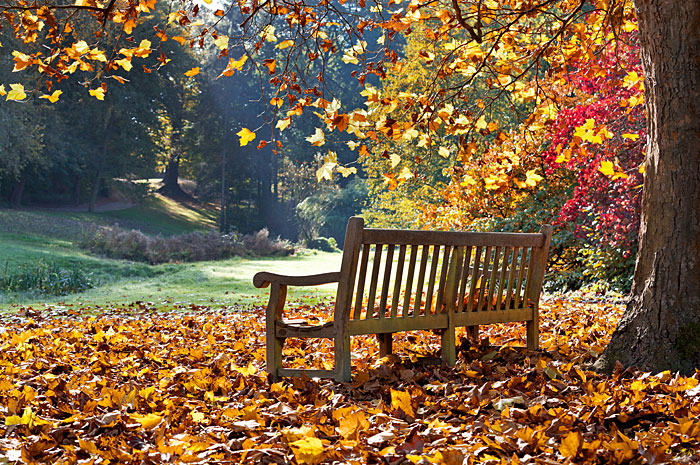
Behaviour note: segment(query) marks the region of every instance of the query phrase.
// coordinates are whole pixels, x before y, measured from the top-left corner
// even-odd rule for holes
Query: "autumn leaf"
[[[229,42],[229,36],[219,34],[213,41],[214,45],[221,50],[224,50],[228,48]]]
[[[407,415],[413,417],[415,414],[412,405],[412,398],[410,393],[406,391],[393,390],[393,387],[390,391],[391,395],[391,404],[394,409],[403,411]]]
[[[137,414],[133,414],[130,416],[132,420],[136,421],[141,424],[142,427],[146,429],[152,429],[159,425],[162,422],[163,418],[160,414],[150,413],[145,415]]]
[[[292,46],[294,45],[294,41],[292,40],[286,40],[277,44],[275,47],[276,48],[281,50]]]
[[[298,463],[303,464],[317,464],[323,459],[324,451],[324,446],[322,441],[315,437],[308,437],[290,443],[289,445],[293,452]]]
[[[222,72],[218,77],[225,76],[232,76],[236,70],[241,71],[243,66],[248,59],[248,55],[244,55],[237,60],[231,58],[226,68]]]
[[[247,128],[243,128],[239,132],[235,133],[240,137],[240,146],[244,146],[256,138],[256,134],[248,129]]]
[[[352,174],[356,174],[357,173],[357,169],[355,167],[351,167],[337,166],[336,171],[344,177],[348,177]]]
[[[195,67],[189,70],[184,73],[185,76],[192,77],[200,73],[200,69],[199,67]]]
[[[317,127],[314,134],[306,138],[306,140],[315,146],[321,146],[325,144],[325,137],[323,131],[319,128]]]
[[[7,94],[6,99],[8,101],[10,100],[19,101],[23,100],[27,97],[22,84],[17,83],[15,84],[10,84],[10,90]]]
[[[58,101],[60,96],[63,92],[61,90],[57,90],[52,93],[53,94],[47,95],[43,95],[39,97],[45,99],[49,100],[49,102],[54,103]]]
[[[98,100],[103,101],[105,93],[104,88],[100,87],[96,89],[90,89],[89,92],[90,95],[95,97]]]
[[[569,432],[562,440],[558,450],[566,458],[575,458],[580,450],[582,441],[581,433],[576,431],[574,432]]]

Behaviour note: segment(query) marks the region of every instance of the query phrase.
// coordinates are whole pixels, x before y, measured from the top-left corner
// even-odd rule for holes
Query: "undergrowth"
[[[90,273],[86,273],[78,267],[70,268],[63,268],[54,263],[41,260],[32,264],[25,263],[14,270],[9,270],[8,263],[5,263],[4,272],[0,282],[0,289],[9,292],[34,291],[50,295],[65,295],[82,291],[96,286],[96,284]]]

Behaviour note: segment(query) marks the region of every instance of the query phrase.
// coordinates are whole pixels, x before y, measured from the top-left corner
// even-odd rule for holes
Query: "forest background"
[[[579,12],[573,35],[560,43],[566,66],[552,59],[530,69],[495,70],[505,84],[498,90],[489,74],[482,75],[457,103],[441,108],[430,136],[411,130],[392,132],[401,99],[410,101],[467,34],[457,29],[449,40],[433,41],[428,33],[401,36],[390,45],[399,58],[398,65],[360,80],[349,78],[368,44],[349,42],[340,35],[332,39],[339,53],[323,64],[325,97],[317,112],[296,112],[290,97],[288,112],[270,113],[283,102],[273,93],[275,66],[289,59],[291,44],[271,25],[261,37],[259,54],[270,57],[261,66],[222,34],[196,44],[188,31],[175,25],[152,46],[151,40],[169,14],[160,2],[134,30],[132,44],[141,43],[134,56],[119,60],[108,89],[87,79],[59,80],[61,90],[40,88],[41,75],[24,74],[25,83],[0,89],[6,100],[0,109],[0,195],[7,208],[84,206],[92,212],[101,200],[118,195],[133,203],[145,199],[149,185],[140,180],[163,176],[161,192],[177,199],[220,204],[219,231],[249,233],[267,227],[272,234],[309,243],[322,235],[341,246],[347,217],[361,213],[371,226],[414,228],[535,231],[545,222],[556,225],[547,284],[550,290],[570,290],[586,286],[595,291],[629,291],[636,253],[646,125],[636,23],[630,7],[618,12],[615,33],[605,26],[610,16],[594,10]],[[341,109],[354,109],[353,120],[385,121],[385,137],[360,138],[342,121],[327,121]],[[232,36],[241,18],[234,12],[202,8],[198,17]],[[3,53],[0,82],[15,82],[13,71],[28,70],[32,60],[30,52]],[[104,60],[87,47],[76,52],[74,71],[90,73]],[[4,52],[11,50],[16,39],[6,29],[0,30]],[[178,179],[194,180],[196,189],[183,192]],[[384,45],[384,32],[369,33],[366,39]],[[119,34],[117,29],[107,23],[104,34]],[[85,28],[99,28],[86,19]]]

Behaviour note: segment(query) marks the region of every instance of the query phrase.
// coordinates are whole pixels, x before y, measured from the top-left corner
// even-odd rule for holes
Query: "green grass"
[[[61,303],[90,306],[125,305],[137,301],[150,302],[158,307],[189,306],[189,304],[239,308],[267,303],[268,289],[255,289],[252,284],[252,276],[259,271],[269,271],[285,274],[310,274],[339,270],[341,257],[339,253],[315,252],[294,257],[245,259],[239,258],[220,261],[159,265],[155,266],[90,256],[67,241],[34,236],[0,233],[0,265],[3,273],[6,265],[10,274],[26,263],[30,264],[43,260],[67,268],[79,267],[87,272],[91,272],[102,285],[79,294],[57,297],[28,292],[16,293],[0,292],[0,309],[6,310],[15,305],[57,304]],[[292,302],[313,304],[334,296],[335,288],[332,284],[320,287],[290,289],[288,301]]]
[[[87,212],[53,211],[18,212],[22,215],[37,222],[48,221],[55,219],[61,221],[91,223],[102,225],[109,225],[117,223],[123,228],[136,229],[148,234],[174,235],[217,228],[218,210],[211,206],[206,205],[198,206],[183,204],[158,194],[150,194],[140,205],[127,209],[93,213]],[[16,212],[0,211],[0,215],[16,214]],[[42,228],[43,233],[47,232]]]

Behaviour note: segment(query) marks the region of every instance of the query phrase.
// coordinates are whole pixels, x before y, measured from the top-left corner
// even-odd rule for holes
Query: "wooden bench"
[[[539,233],[492,233],[398,230],[364,228],[363,218],[353,217],[348,222],[340,271],[306,276],[287,276],[264,272],[254,275],[254,285],[259,288],[272,285],[266,315],[266,358],[267,370],[275,381],[284,376],[298,376],[305,372],[309,377],[332,377],[340,381],[349,381],[351,376],[350,336],[375,333],[379,340],[381,356],[391,353],[393,332],[436,329],[441,330],[442,362],[452,366],[456,360],[455,327],[466,327],[469,337],[476,338],[480,324],[526,321],[528,348],[538,348],[539,301],[552,230],[550,225],[543,225]],[[321,325],[282,319],[288,286],[312,286],[338,282],[333,320]],[[291,369],[282,367],[282,348],[286,338],[330,338],[334,340],[334,370]]]

